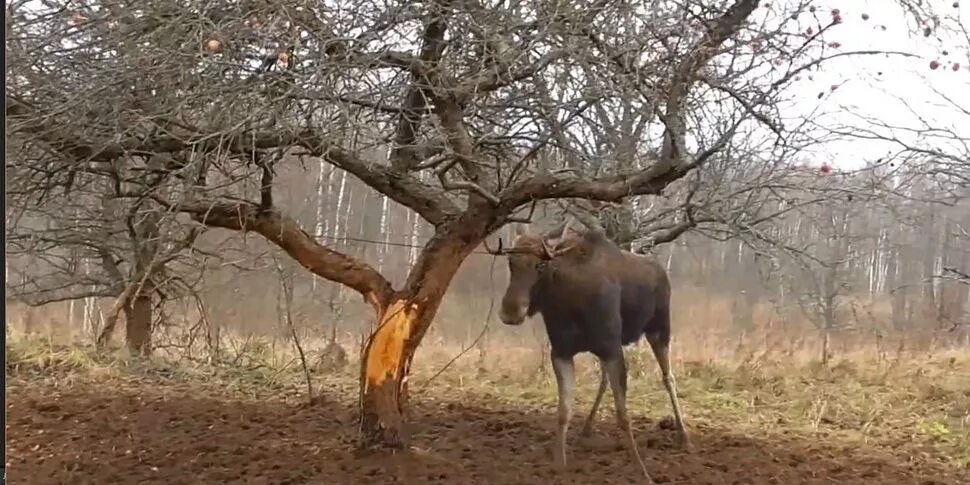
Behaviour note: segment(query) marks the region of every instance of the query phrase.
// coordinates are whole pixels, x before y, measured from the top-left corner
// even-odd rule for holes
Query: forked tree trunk
[[[490,212],[470,209],[463,216],[438,226],[434,236],[427,243],[414,265],[402,290],[394,292],[390,282],[374,268],[352,257],[321,245],[292,219],[273,209],[262,209],[253,204],[199,205],[181,209],[208,226],[257,232],[280,247],[307,269],[320,276],[358,291],[374,309],[377,325],[363,349],[360,372],[361,386],[361,446],[403,447],[407,442],[407,376],[413,356],[437,311],[452,279],[461,264],[494,227]]]

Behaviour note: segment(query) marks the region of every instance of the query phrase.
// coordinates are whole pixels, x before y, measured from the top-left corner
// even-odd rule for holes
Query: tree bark
[[[361,413],[360,420],[361,444],[365,446],[381,445],[398,448],[404,446],[408,441],[409,436],[406,425],[407,387],[406,379],[413,354],[416,344],[408,345],[415,331],[429,324],[434,314],[425,306],[400,297],[377,315],[377,325],[364,350],[361,369]]]
[[[361,368],[361,414],[360,419],[361,445],[400,448],[407,444],[409,437],[407,426],[407,405],[408,401],[407,380],[413,356],[431,323],[456,272],[464,260],[481,242],[487,233],[486,221],[471,217],[465,217],[439,230],[422,252],[409,276],[404,291],[394,293],[387,304],[378,309],[377,318],[378,324],[364,350]]]
[[[124,306],[124,311],[126,322],[126,346],[133,352],[145,355],[151,354],[151,345],[152,301],[150,294],[143,292],[131,299],[130,303]]]

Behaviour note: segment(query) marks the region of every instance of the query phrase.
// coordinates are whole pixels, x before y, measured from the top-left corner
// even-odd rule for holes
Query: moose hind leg
[[[609,382],[614,399],[615,408],[618,425],[627,438],[628,446],[648,483],[653,483],[640,456],[626,408],[627,372],[622,350],[617,356],[601,361]]]
[[[573,358],[554,357],[552,359],[552,364],[557,383],[558,393],[558,419],[554,456],[556,464],[561,467],[566,467],[566,440],[569,424],[572,414],[572,408],[574,396],[574,363]]]
[[[580,434],[587,437],[592,434],[592,426],[600,404],[608,383],[608,379],[605,368],[601,362],[600,366],[601,370],[601,376],[598,390],[591,409]]]
[[[665,342],[659,339],[647,339],[657,360],[662,374],[662,380],[665,388],[669,396],[673,410],[675,425],[679,433],[680,443],[681,447],[686,449],[690,447],[689,437],[684,423],[683,416],[677,395],[676,380],[671,370],[669,350],[669,341]]]

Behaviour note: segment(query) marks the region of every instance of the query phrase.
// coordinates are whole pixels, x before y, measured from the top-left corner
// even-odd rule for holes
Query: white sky
[[[970,140],[970,81],[970,40],[960,34],[941,39],[939,31],[927,38],[917,31],[911,18],[907,18],[896,0],[814,0],[818,17],[827,22],[832,7],[840,10],[844,22],[832,28],[823,37],[825,43],[840,42],[839,51],[862,50],[882,50],[908,52],[920,56],[916,59],[897,56],[848,56],[826,62],[819,71],[804,74],[794,87],[799,103],[781,113],[784,118],[796,120],[812,112],[825,112],[824,125],[859,122],[848,111],[866,115],[896,126],[917,126],[917,120],[897,97],[901,97],[930,124],[951,129]],[[852,140],[826,143],[800,155],[801,161],[813,165],[827,162],[843,169],[858,168],[866,162],[880,158],[899,146],[876,141]],[[970,30],[970,0],[958,8],[953,7],[954,0],[916,0],[929,4],[940,17],[944,34],[961,23]],[[940,107],[941,101],[932,88],[945,93],[965,110],[965,114],[953,107]],[[759,20],[767,13],[769,4],[788,4],[796,0],[764,0],[754,19]],[[816,23],[806,15],[800,21],[805,28]],[[937,59],[941,64],[937,70],[931,70],[928,63]],[[31,0],[26,7],[40,7],[40,2]],[[961,65],[956,73],[951,67],[955,61]],[[821,100],[817,98],[819,92],[827,93]],[[863,13],[870,15],[868,21],[861,18]],[[832,85],[840,85],[836,91],[829,90]]]
[[[838,112],[850,109],[897,126],[918,126],[918,121],[896,96],[900,97],[931,124],[948,127],[970,140],[970,116],[952,107],[941,107],[942,101],[930,87],[945,93],[965,110],[970,111],[970,62],[969,41],[961,35],[938,39],[937,32],[927,38],[920,32],[911,35],[914,25],[911,19],[907,19],[895,0],[813,1],[819,8],[818,17],[825,19],[833,7],[840,10],[844,22],[825,33],[826,42],[839,41],[841,51],[858,50],[879,50],[900,51],[915,54],[920,58],[872,56],[849,56],[828,61],[821,70],[813,72],[811,81],[804,75],[796,87],[801,102],[796,112],[785,115],[797,116],[798,112],[809,113],[821,104],[823,112],[833,113],[825,118],[830,122],[852,123],[854,118]],[[874,141],[855,140],[829,143],[813,152],[815,160],[804,160],[811,164],[827,162],[844,169],[858,168],[867,160],[874,160],[886,155],[890,145]],[[922,0],[934,8],[945,28],[954,28],[960,22],[970,30],[970,0],[964,0],[965,5],[953,9],[953,0]],[[929,69],[932,60],[937,60],[942,64],[935,70]],[[961,65],[955,73],[951,66],[955,61]],[[816,97],[822,90],[828,94],[820,100]],[[830,86],[838,84],[840,88],[830,93]],[[861,19],[864,12],[870,16],[868,22]],[[879,25],[887,26],[884,32]]]

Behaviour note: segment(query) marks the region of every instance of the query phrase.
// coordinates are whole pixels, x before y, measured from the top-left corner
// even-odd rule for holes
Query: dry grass
[[[823,365],[817,361],[772,359],[735,362],[678,362],[675,366],[679,392],[689,420],[728,427],[750,435],[795,434],[893,450],[930,453],[949,465],[970,469],[970,350],[951,350],[927,358],[900,354],[889,360],[861,353]],[[495,356],[486,365],[459,365],[441,375],[428,388],[428,393],[456,392],[490,396],[516,403],[543,406],[553,413],[556,388],[548,367],[533,354],[514,351]],[[669,413],[669,402],[659,379],[659,370],[648,347],[643,346],[627,350],[631,381],[629,400],[634,413],[658,418]],[[594,360],[586,356],[578,360],[579,408],[589,410],[600,375]],[[413,387],[422,390],[428,376],[437,371],[442,360],[434,355],[416,370]]]
[[[731,300],[683,290],[678,295],[694,302],[675,313],[673,358],[682,404],[695,435],[710,437],[697,464],[681,455],[683,467],[669,473],[670,480],[697,483],[731,481],[757,466],[765,477],[800,477],[829,466],[828,480],[863,484],[877,476],[894,483],[922,482],[948,483],[944,476],[970,477],[970,335],[935,331],[896,333],[886,327],[885,305],[870,302],[849,330],[831,334],[832,361],[821,365],[821,336],[810,323],[761,303],[753,309],[753,324],[743,332],[734,330]],[[334,413],[342,417],[327,428],[329,455],[341,469],[353,470],[360,463],[346,456],[354,435],[360,334],[344,330],[337,340],[350,359],[343,368],[328,367],[326,324],[304,325],[299,335],[311,366],[314,400],[309,398],[300,359],[291,340],[281,332],[244,335],[225,329],[217,353],[176,326],[155,336],[160,344],[151,359],[128,355],[123,349],[99,350],[81,343],[92,339],[56,321],[58,311],[40,318],[29,336],[16,324],[7,326],[8,401],[30,415],[45,406],[36,402],[53,397],[73,402],[69,406],[92,406],[91,417],[110,405],[112,413],[137,413],[130,396],[159,395],[157,401],[199,396],[202,400],[185,409],[161,406],[160,414],[197,413],[203,426],[218,424],[224,406],[252,406],[279,414],[297,434],[306,423],[288,415],[286,409],[316,409],[313,420]],[[485,318],[450,322],[444,312],[419,349],[410,383],[422,447],[472,434],[448,420],[467,420],[476,431],[475,453],[503,454],[502,446],[521,447],[551,437],[556,393],[540,321],[516,329],[492,324],[484,341],[475,342]],[[650,424],[669,414],[669,404],[648,345],[626,349],[631,378],[629,405],[650,448],[664,450]],[[600,375],[591,356],[579,356],[576,423],[589,409]],[[596,429],[613,430],[610,399],[606,400]],[[622,450],[597,451],[602,460],[625,464]],[[522,467],[530,468],[546,454],[534,451],[519,456]],[[289,452],[299,456],[316,447],[313,434]],[[600,473],[593,466],[573,477],[578,484]],[[70,457],[50,453],[39,458],[63,465]],[[466,483],[506,483],[496,475],[486,481],[482,475]],[[266,430],[249,430],[225,441],[228,447],[250,434]],[[373,478],[349,471],[345,484]],[[51,422],[21,416],[35,427],[52,426]],[[130,477],[126,461],[117,461],[118,473]],[[824,463],[799,458],[814,452],[825,459]],[[26,430],[11,428],[10,433],[22,442]],[[162,444],[173,438],[162,433],[153,439]],[[64,481],[67,476],[52,470],[53,481]],[[547,480],[542,467],[533,480]],[[434,473],[453,473],[436,464]],[[102,481],[106,478],[93,471],[88,477]],[[235,467],[237,462],[229,456],[224,466]],[[37,453],[18,451],[22,460]],[[503,444],[490,443],[496,432]],[[738,460],[727,468],[717,462]],[[511,425],[519,434],[502,431]],[[469,454],[464,443],[455,448]]]
[[[927,454],[946,466],[970,469],[970,352],[953,350],[928,358],[898,355],[894,360],[854,357],[829,363],[764,360],[729,363],[679,361],[675,367],[681,399],[691,423],[728,428],[752,436],[791,434],[886,450],[900,457],[908,453]],[[273,352],[265,341],[250,341],[246,356],[212,364],[186,359],[176,361],[163,357],[143,358],[129,355],[123,350],[100,351],[87,347],[53,344],[46,340],[19,340],[7,344],[7,372],[11,380],[69,386],[72,382],[159,379],[233,395],[257,398],[288,396],[294,400],[307,400],[302,369],[291,348],[281,346]],[[411,385],[414,400],[452,399],[501,403],[515,407],[554,409],[555,387],[545,358],[533,348],[489,349],[484,358],[474,349],[431,380],[459,350],[441,347],[423,349],[416,360]],[[647,346],[627,349],[631,380],[629,401],[633,414],[655,418],[669,414],[669,404],[659,380],[656,364]],[[337,392],[341,399],[352,399],[356,391],[356,363],[352,360],[345,368],[329,372],[313,371],[314,388],[328,400],[328,393]],[[590,407],[599,374],[594,361],[586,355],[578,358],[578,417]],[[601,411],[601,421],[609,423],[609,411]]]

